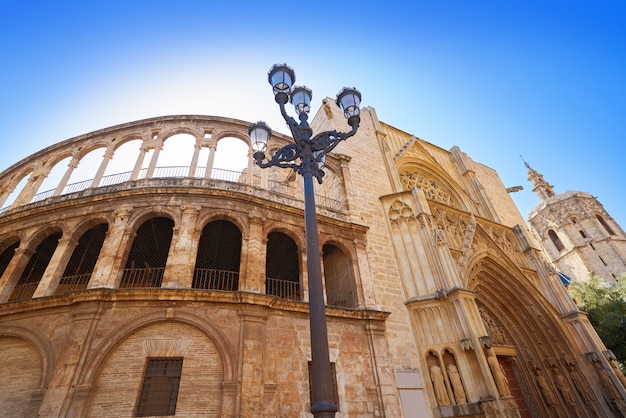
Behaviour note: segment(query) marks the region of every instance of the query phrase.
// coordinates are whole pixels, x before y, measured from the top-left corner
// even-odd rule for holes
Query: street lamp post
[[[336,147],[338,143],[354,135],[360,123],[359,108],[361,96],[357,89],[343,88],[337,96],[336,104],[342,108],[351,128],[349,132],[326,131],[314,135],[307,121],[312,94],[311,90],[303,86],[293,86],[295,75],[294,70],[285,64],[276,64],[269,70],[268,77],[281,113],[292,134],[294,142],[277,150],[264,162],[268,141],[271,135],[271,129],[263,122],[258,122],[248,129],[254,152],[254,159],[259,167],[264,168],[275,166],[292,169],[303,176],[304,190],[304,209],[309,296],[311,353],[312,370],[311,374],[312,388],[311,411],[315,418],[333,418],[339,407],[334,404],[333,381],[330,365],[325,307],[321,273],[321,263],[313,181],[314,176],[321,185],[324,174],[325,155]],[[285,106],[290,99],[299,117],[299,123],[286,113]]]

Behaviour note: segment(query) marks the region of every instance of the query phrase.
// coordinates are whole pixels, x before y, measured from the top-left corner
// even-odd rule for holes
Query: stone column
[[[15,190],[16,184],[12,183],[8,183],[2,190],[2,194],[0,196],[0,207],[1,209],[8,198],[13,192]]]
[[[50,168],[42,168],[32,173],[27,183],[19,195],[14,202],[14,206],[18,206],[23,205],[30,203],[41,185],[50,172]]]
[[[106,150],[102,161],[94,178],[90,187],[95,188],[99,186],[102,179],[105,171],[109,162],[113,157],[115,151],[110,144]]]
[[[53,295],[54,294],[68,262],[74,250],[78,243],[79,242],[68,237],[62,237],[59,241],[54,253],[34,293],[33,298]]]
[[[247,158],[248,156],[248,164],[246,174],[245,183],[251,185],[253,185],[253,170],[256,164],[254,159],[253,157],[253,153],[254,153],[251,147],[250,148],[249,146]]]
[[[196,143],[194,146],[194,152],[189,170],[188,176],[190,177],[194,177],[196,176],[196,172],[201,146],[198,142],[200,141],[196,138]]]
[[[55,368],[47,388],[38,416],[55,417],[77,417],[84,416],[87,396],[94,387],[87,387],[78,383],[101,313],[98,309],[89,308],[72,311],[69,335],[62,350],[58,353],[59,357],[57,361],[59,367]]]
[[[249,305],[242,305],[240,313],[240,352],[241,388],[240,393],[242,394],[241,403],[241,411],[240,416],[245,417],[259,416],[259,408],[263,405],[264,395],[264,371],[266,367],[264,356],[266,335],[265,330],[267,318],[266,308],[261,306]]]
[[[126,252],[125,250],[134,235],[133,231],[128,227],[128,223],[130,215],[133,209],[132,206],[125,206],[116,211],[116,217],[112,226],[108,231],[89,283],[88,288],[96,288],[100,287],[113,288],[117,286],[119,277],[123,268],[122,264]]]
[[[63,177],[59,183],[53,195],[54,196],[58,196],[62,194],[64,189],[68,182],[74,169],[79,165],[80,159],[76,156],[74,156],[68,164],[68,168],[65,173]]]
[[[249,226],[248,239],[242,242],[242,258],[241,262],[242,268],[239,270],[244,273],[240,277],[239,290],[260,293],[265,293],[265,272],[267,245],[267,240],[264,234],[264,227],[265,217],[254,214],[249,214]]]
[[[1,278],[0,279],[0,303],[4,303],[8,301],[12,293],[32,255],[35,253],[36,250],[26,247],[26,244],[20,244],[8,265]]]
[[[139,154],[135,165],[130,180],[137,180],[139,176],[145,155],[147,151],[147,147],[145,143],[145,141],[140,148],[140,152]]]
[[[151,159],[146,175],[146,178],[152,178],[158,161],[159,154],[163,147],[163,143],[159,142],[154,148],[154,152]]]
[[[174,228],[172,242],[168,255],[167,263],[165,268],[163,281],[161,287],[166,288],[191,288],[194,274],[195,261],[198,249],[199,241],[202,229],[197,226],[197,216],[201,207],[189,206],[183,206],[180,224]]]
[[[211,178],[211,175],[213,167],[214,160],[216,149],[216,144],[212,144],[209,146],[209,150],[210,150],[206,166],[205,174],[204,177],[207,178]]]

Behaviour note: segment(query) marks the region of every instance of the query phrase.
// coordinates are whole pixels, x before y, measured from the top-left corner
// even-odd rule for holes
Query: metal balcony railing
[[[330,306],[349,308],[354,308],[354,292],[346,291],[327,291],[327,305]]]
[[[192,288],[199,289],[204,289],[228,291],[238,291],[239,272],[202,268],[196,268],[194,274]]]
[[[285,299],[297,300],[301,300],[300,293],[300,286],[299,282],[296,282],[282,279],[272,278],[266,278],[266,294],[276,296]]]
[[[67,292],[86,289],[88,285],[92,273],[69,276],[62,277],[59,283],[55,292],[55,295],[59,295]]]
[[[124,270],[122,279],[119,288],[145,288],[154,287],[156,288],[161,287],[164,271],[163,266],[158,268],[133,268]]]
[[[237,171],[216,168],[212,168],[210,179],[231,182],[248,184],[248,179],[246,173]],[[184,166],[155,167],[151,178],[188,178],[190,167]],[[300,200],[302,200],[301,191],[293,186],[281,182],[270,180],[268,183],[268,190],[281,195]],[[131,180],[133,172],[129,171],[109,175],[102,177],[97,187],[103,187],[123,183]],[[321,195],[316,195],[316,205],[336,211],[343,211],[343,205],[340,200],[334,199]],[[67,194],[76,193],[91,188],[94,180],[90,179],[66,185],[61,194]],[[52,189],[35,194],[30,203],[44,200],[53,196],[57,189]],[[204,178],[206,167],[197,167],[192,178]],[[139,171],[137,179],[145,179],[148,172],[147,167]],[[10,206],[0,209],[0,212],[7,210]]]

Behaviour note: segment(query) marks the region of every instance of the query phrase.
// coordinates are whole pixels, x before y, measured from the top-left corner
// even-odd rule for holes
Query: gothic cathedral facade
[[[256,168],[250,151],[246,165],[239,172],[216,167],[220,141],[232,137],[249,145],[248,122],[211,116],[170,116],[132,122],[72,138],[46,148],[0,172],[0,318],[0,403],[7,416],[76,417],[150,416],[211,417],[309,417],[309,368],[308,296],[301,179],[289,172]],[[457,147],[446,150],[378,120],[374,108],[364,108],[358,133],[327,156],[324,180],[316,189],[329,344],[339,417],[626,417],[626,381],[584,314],[576,309],[554,268],[531,233],[495,170],[474,161]],[[590,238],[602,232],[623,240],[623,231],[585,195],[579,195],[581,211],[570,211]],[[332,100],[326,98],[311,124],[313,130],[346,130],[345,119]],[[188,163],[174,166],[159,163],[166,153],[188,148]],[[135,157],[128,171],[116,171],[112,162],[132,152]],[[270,141],[270,152],[292,141],[278,133]],[[623,243],[604,242],[623,258]],[[81,180],[74,174],[86,165],[94,170]],[[53,186],[45,186],[56,169],[59,175]],[[561,235],[564,246],[572,238]]]

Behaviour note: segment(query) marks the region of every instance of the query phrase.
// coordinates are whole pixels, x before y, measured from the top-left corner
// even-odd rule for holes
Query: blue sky
[[[317,109],[323,96],[333,97],[344,86],[356,86],[363,93],[363,105],[374,107],[381,120],[448,150],[456,144],[474,159],[497,170],[506,186],[524,185],[524,191],[512,195],[524,217],[539,201],[530,188],[521,156],[561,192],[576,189],[594,194],[621,225],[626,228],[626,206],[624,202],[626,107],[626,2],[619,0],[549,0],[353,2],[322,1],[297,2],[153,0],[61,1],[0,0],[0,133],[1,137],[0,170],[47,146],[84,133],[138,119],[171,114],[209,114],[253,121],[263,119],[278,131],[286,132],[265,77],[272,64],[286,62],[296,70],[297,82],[313,89],[313,110]]]

